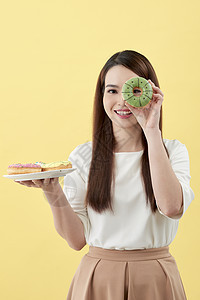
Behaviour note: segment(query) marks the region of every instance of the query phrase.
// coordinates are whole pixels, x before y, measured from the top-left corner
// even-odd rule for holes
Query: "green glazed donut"
[[[122,94],[125,101],[131,105],[138,108],[146,106],[151,100],[153,95],[153,90],[151,85],[145,78],[141,77],[134,77],[132,78],[131,78],[125,82],[122,88]]]

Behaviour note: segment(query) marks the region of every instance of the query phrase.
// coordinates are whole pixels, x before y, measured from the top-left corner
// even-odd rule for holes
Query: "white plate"
[[[77,168],[70,168],[66,169],[63,169],[51,171],[45,171],[33,173],[20,174],[10,175],[3,175],[3,177],[4,177],[18,181],[22,181],[38,179],[52,178],[65,176],[67,174],[72,172]]]

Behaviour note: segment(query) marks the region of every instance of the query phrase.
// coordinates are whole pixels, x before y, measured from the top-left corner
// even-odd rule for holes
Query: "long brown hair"
[[[93,128],[92,151],[92,158],[89,172],[87,192],[85,198],[85,204],[91,206],[95,211],[100,213],[109,208],[113,213],[112,203],[113,199],[113,190],[115,179],[115,162],[113,153],[116,143],[112,127],[112,122],[105,112],[103,105],[103,98],[105,87],[105,77],[109,69],[117,65],[122,65],[131,70],[140,76],[155,83],[156,86],[160,87],[156,74],[150,62],[144,55],[132,50],[127,50],[118,52],[110,57],[103,67],[99,75],[97,82],[94,100],[93,113]],[[146,205],[150,204],[152,212],[155,213],[157,209],[156,202],[152,186],[148,154],[148,144],[144,133],[142,130],[142,142],[144,150],[141,160],[141,177],[144,185],[146,197]],[[159,125],[162,137],[162,105],[161,107]],[[169,154],[163,141],[164,147],[169,158]]]

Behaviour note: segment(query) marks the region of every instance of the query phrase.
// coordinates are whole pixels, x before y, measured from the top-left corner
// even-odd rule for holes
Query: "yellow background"
[[[70,248],[65,240],[58,235],[54,227],[52,212],[41,190],[22,186],[9,179],[3,177],[10,163],[66,160],[71,151],[79,144],[91,140],[93,99],[98,75],[101,69],[110,56],[119,51],[129,49],[135,50],[145,55],[155,68],[160,83],[160,87],[164,94],[163,111],[163,128],[164,138],[177,139],[187,146],[190,158],[191,185],[196,197],[180,221],[178,232],[175,239],[170,246],[170,250],[177,263],[187,295],[189,300],[200,300],[199,281],[199,259],[200,241],[198,229],[200,225],[199,210],[199,154],[200,150],[199,133],[199,113],[200,109],[199,98],[199,55],[200,51],[199,38],[200,31],[199,18],[199,0],[181,1],[121,1],[117,0],[85,1],[10,0],[0,2],[0,56],[1,146],[1,207],[0,228],[1,244],[0,251],[1,279],[0,298],[5,300],[9,299],[22,300],[65,299],[73,276],[83,255],[89,250],[87,245],[79,252]]]

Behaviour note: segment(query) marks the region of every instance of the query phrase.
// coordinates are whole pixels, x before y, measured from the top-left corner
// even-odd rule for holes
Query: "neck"
[[[115,141],[116,141],[114,152],[127,152],[138,151],[143,150],[142,137],[142,128],[138,125],[135,126],[127,128],[115,127],[113,128],[113,132],[115,137]]]

